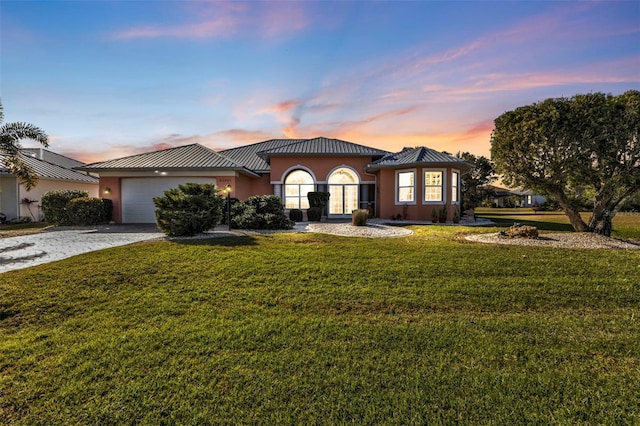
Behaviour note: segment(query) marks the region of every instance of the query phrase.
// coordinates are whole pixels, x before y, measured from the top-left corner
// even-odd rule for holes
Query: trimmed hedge
[[[113,204],[111,200],[91,197],[81,197],[70,200],[65,209],[69,224],[79,226],[91,226],[109,222],[112,218]]]
[[[217,188],[211,184],[205,184],[187,183],[164,192],[164,196],[152,198],[156,208],[155,214],[158,227],[169,236],[192,236],[212,228],[220,222],[225,201],[224,197],[218,194]]]
[[[294,224],[290,219],[286,217],[280,198],[274,195],[262,195],[260,196],[252,196],[245,200],[232,205],[231,210],[231,227],[235,229],[291,229]]]
[[[303,214],[302,210],[298,209],[291,209],[289,213],[289,219],[295,222],[301,222],[303,219]]]
[[[307,196],[310,208],[316,207],[323,208],[327,205],[330,198],[330,192],[308,192]]]
[[[74,225],[67,210],[67,206],[71,200],[78,198],[88,198],[88,192],[80,190],[56,190],[47,192],[41,197],[41,205],[45,221],[55,225]]]
[[[308,209],[307,210],[307,216],[309,221],[312,221],[317,222],[321,220],[322,214],[322,208],[320,207],[312,207]]]

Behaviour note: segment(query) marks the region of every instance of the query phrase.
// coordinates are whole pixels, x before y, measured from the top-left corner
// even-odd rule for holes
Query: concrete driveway
[[[91,228],[69,228],[65,227],[53,228],[38,233],[0,239],[0,273],[33,266],[63,259],[84,253],[143,241],[161,238],[165,236],[154,224],[144,225],[108,225]]]

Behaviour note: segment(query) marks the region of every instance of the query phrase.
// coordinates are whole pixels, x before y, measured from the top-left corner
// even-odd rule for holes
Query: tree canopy
[[[2,104],[0,101],[0,151],[2,163],[8,170],[12,174],[29,190],[37,184],[38,178],[34,172],[20,157],[21,141],[25,139],[31,139],[36,141],[46,147],[48,146],[48,138],[45,132],[41,129],[31,124],[22,122],[4,123],[4,113]]]
[[[640,123],[640,91],[632,90],[616,96],[600,93],[577,95],[570,98],[554,98],[506,112],[495,119],[495,127],[491,136],[491,157],[507,185],[522,186],[554,197],[568,216],[575,230],[610,235],[612,219],[627,199],[640,191],[640,145],[638,138]],[[570,195],[571,188],[584,187],[593,191],[593,212],[587,223],[580,216],[578,207]]]
[[[477,156],[468,152],[458,152],[455,156],[475,166],[462,171],[461,177],[462,183],[461,187],[463,206],[464,210],[476,207],[489,195],[484,186],[493,182],[497,179],[495,172],[494,166],[491,160],[484,156]]]

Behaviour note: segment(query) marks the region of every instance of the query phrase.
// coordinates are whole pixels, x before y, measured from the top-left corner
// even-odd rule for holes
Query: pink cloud
[[[203,39],[214,39],[227,38],[239,33],[250,34],[257,32],[260,37],[267,39],[298,32],[306,28],[309,22],[301,3],[278,3],[262,2],[248,3],[220,2],[214,1],[193,3],[188,1],[183,9],[188,15],[187,22],[180,24],[156,24],[137,26],[115,32],[112,37],[116,39],[156,38]]]
[[[296,2],[273,2],[262,10],[262,16],[257,21],[262,36],[269,39],[274,38],[291,33],[296,33],[306,28],[309,24],[306,12],[302,7],[302,3]]]
[[[219,19],[191,24],[172,26],[144,26],[125,30],[115,34],[115,38],[120,39],[151,38],[165,37],[186,38],[194,39],[207,38],[220,38],[232,35],[235,31],[238,25],[235,19],[228,17]]]
[[[300,105],[300,101],[296,99],[291,99],[267,106],[258,111],[258,113],[275,113],[275,114],[288,112],[292,110]]]

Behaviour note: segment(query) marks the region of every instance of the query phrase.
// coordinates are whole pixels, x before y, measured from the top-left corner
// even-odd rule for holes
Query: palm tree
[[[31,139],[36,141],[46,147],[48,146],[48,137],[43,130],[31,124],[22,122],[4,123],[4,114],[2,104],[0,100],[0,159],[4,167],[20,181],[28,191],[37,184],[38,178],[34,171],[20,159],[20,150],[21,146],[20,141],[24,139]]]

